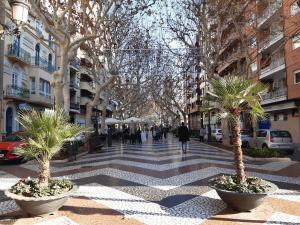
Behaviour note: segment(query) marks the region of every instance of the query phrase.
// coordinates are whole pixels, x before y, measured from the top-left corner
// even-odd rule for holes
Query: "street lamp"
[[[13,0],[9,2],[12,8],[12,18],[18,26],[19,25],[25,23],[27,23],[30,6],[28,0]]]
[[[0,39],[3,39],[5,35],[13,35],[18,36],[20,33],[18,27],[19,26],[23,24],[27,23],[30,6],[28,0],[10,0],[9,3],[11,5],[12,11],[12,20],[17,24],[17,28],[13,27],[13,29],[6,25],[1,21],[0,26]],[[5,3],[2,3],[3,11],[5,14]]]

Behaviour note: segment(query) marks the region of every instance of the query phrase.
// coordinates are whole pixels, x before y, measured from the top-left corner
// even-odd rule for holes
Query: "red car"
[[[0,143],[0,161],[5,161],[12,160],[20,162],[23,160],[23,157],[19,156],[15,154],[14,153],[15,148],[20,146],[25,143],[23,142],[22,141],[22,137],[27,137],[28,135],[27,133],[23,132],[16,132],[6,137],[6,139],[1,142]]]

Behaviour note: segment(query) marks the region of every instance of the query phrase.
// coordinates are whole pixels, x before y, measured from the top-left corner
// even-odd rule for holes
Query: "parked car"
[[[249,130],[244,129],[242,130],[241,131],[241,137],[242,147],[247,148],[251,147],[250,146],[253,142],[253,133]]]
[[[15,154],[14,155],[15,148],[20,146],[25,143],[23,142],[22,141],[22,137],[28,137],[28,134],[24,132],[16,132],[6,137],[6,139],[1,142],[0,143],[0,161],[14,161],[21,162],[25,159],[24,158]]]
[[[222,142],[223,135],[222,133],[222,129],[212,129],[212,133],[211,135],[213,139],[214,140],[218,142]]]
[[[256,147],[266,149],[272,149],[283,152],[289,154],[293,154],[295,146],[293,142],[292,137],[289,131],[283,130],[258,130],[256,134],[257,138],[254,140]]]
[[[253,146],[253,135],[250,130],[244,129],[242,129],[240,133],[241,135],[241,139],[242,147],[245,148],[249,148],[252,144]],[[232,133],[230,133],[229,136],[230,140],[230,144],[232,144]]]

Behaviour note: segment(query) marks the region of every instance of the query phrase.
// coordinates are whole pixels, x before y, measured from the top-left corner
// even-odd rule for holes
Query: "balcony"
[[[279,88],[281,89],[277,89],[277,90],[262,94],[261,96],[262,100],[262,105],[266,104],[275,103],[273,102],[278,102],[282,101],[287,100],[287,88]]]
[[[271,3],[269,3],[269,5],[265,10],[262,15],[258,17],[258,27],[260,27],[270,18],[276,13],[279,8],[281,8],[282,4],[282,0],[277,0]]]
[[[91,98],[87,97],[81,97],[80,100],[80,105],[85,105],[91,102],[93,100]]]
[[[8,46],[8,57],[17,61],[26,64],[31,65],[31,54],[25,50],[17,46],[11,44],[9,45]]]
[[[71,101],[70,105],[70,109],[72,110],[79,111],[80,109],[80,104],[78,103],[72,103]]]
[[[50,93],[47,94],[43,92],[39,91],[37,92],[31,92],[30,99],[31,102],[41,105],[49,107],[53,106],[54,102],[54,100]]]
[[[237,50],[233,52],[219,65],[218,72],[220,73],[222,72],[227,68],[233,63],[237,61],[238,59],[242,57],[241,51]]]
[[[239,34],[237,32],[233,32],[229,34],[229,37],[228,35],[225,39],[224,37],[224,41],[221,51],[220,49],[220,54],[221,54],[227,49],[229,48],[227,47],[230,47],[234,41],[239,39]]]
[[[80,63],[81,63],[79,58],[76,57],[74,58],[70,61],[70,66],[71,66],[77,70],[81,69],[80,68]]]
[[[70,83],[70,88],[72,89],[76,89],[76,90],[80,88],[80,87],[79,83],[74,80],[71,80]]]
[[[53,73],[55,70],[55,66],[54,66],[50,63],[49,62],[49,61],[45,59],[40,57],[40,58],[33,57],[32,60],[32,65],[40,68],[44,70],[49,73]]]
[[[281,71],[285,69],[285,61],[283,57],[272,61],[270,65],[265,68],[262,69],[260,73],[260,79],[263,79],[269,77],[271,75]]]
[[[85,90],[89,92],[94,93],[95,91],[95,89],[92,82],[81,81],[80,85],[80,89]]]
[[[266,38],[262,41],[260,43],[259,48],[259,52],[261,52],[268,49],[272,46],[276,44],[278,42],[282,40],[283,40],[284,36],[283,31],[277,31],[271,34]]]
[[[26,88],[20,87],[16,85],[7,85],[5,92],[5,97],[10,98],[22,99],[26,99],[29,100],[30,96],[30,90]]]

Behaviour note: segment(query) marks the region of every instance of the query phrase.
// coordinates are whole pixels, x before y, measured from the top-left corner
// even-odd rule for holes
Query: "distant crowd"
[[[149,132],[151,132],[152,137],[153,141],[156,141],[167,138],[167,134],[169,131],[169,127],[162,125],[162,124],[158,126],[156,125],[150,127],[150,130],[149,128],[145,126],[142,127],[137,125],[133,123],[128,126],[123,125],[122,130],[123,130],[122,135],[122,142],[127,144],[128,140],[130,144],[134,144],[137,143],[139,144],[146,143],[149,137]]]

